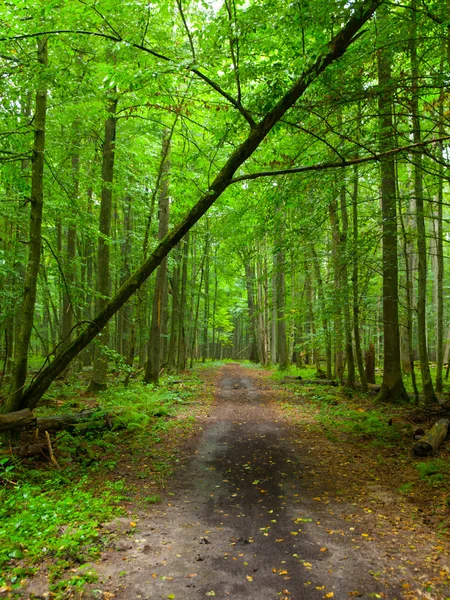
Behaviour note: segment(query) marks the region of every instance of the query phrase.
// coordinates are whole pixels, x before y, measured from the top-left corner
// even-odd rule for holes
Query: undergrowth
[[[61,469],[57,470],[46,461],[35,459],[22,460],[2,458],[0,464],[0,591],[15,597],[23,580],[39,570],[44,560],[47,564],[53,599],[64,598],[68,592],[81,591],[85,583],[95,581],[96,575],[91,563],[98,557],[104,541],[99,524],[122,514],[121,501],[130,498],[131,490],[117,469],[124,456],[135,471],[137,479],[150,479],[151,485],[163,487],[178,461],[176,443],[166,445],[167,437],[173,431],[172,440],[178,440],[193,427],[194,419],[189,414],[189,406],[200,391],[201,381],[194,374],[187,377],[165,377],[160,388],[135,382],[127,387],[115,386],[93,398],[79,397],[80,382],[75,382],[71,394],[66,391],[67,404],[55,406],[51,397],[37,413],[42,415],[76,411],[89,406],[96,411],[91,425],[73,428],[52,436],[55,454]],[[161,502],[161,497],[154,492],[143,499],[147,505]],[[105,415],[111,415],[112,429],[105,429],[104,424]]]

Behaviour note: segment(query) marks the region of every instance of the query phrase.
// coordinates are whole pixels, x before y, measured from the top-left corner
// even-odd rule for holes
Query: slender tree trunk
[[[367,391],[367,381],[362,352],[360,334],[359,307],[359,271],[358,250],[359,246],[358,209],[358,200],[359,184],[358,167],[355,165],[354,174],[354,184],[353,191],[352,214],[353,236],[353,261],[352,282],[353,304],[353,327],[355,346],[355,353],[358,371],[363,391]]]
[[[107,304],[111,292],[110,269],[110,247],[112,204],[112,186],[114,174],[116,127],[117,120],[116,115],[118,101],[115,97],[109,102],[108,111],[108,116],[105,122],[105,131],[103,149],[102,174],[102,185],[99,226],[100,235],[98,241],[97,268],[97,291],[96,308],[97,312],[101,312]],[[109,327],[105,326],[97,337],[97,343],[94,348],[94,362],[92,378],[89,387],[89,392],[96,392],[106,389],[107,381],[108,356],[104,349],[109,344]]]
[[[209,312],[210,308],[209,299],[210,267],[210,243],[209,220],[208,214],[206,217],[206,223],[205,264],[205,272],[204,276],[205,282],[204,316],[203,331],[202,354],[202,361],[204,364],[209,357],[209,342],[208,338],[209,320]]]
[[[74,321],[75,308],[69,295],[73,290],[76,279],[76,254],[77,234],[76,221],[71,219],[67,231],[66,248],[64,265],[65,267],[65,283],[63,297],[62,334],[62,342],[59,350],[62,351],[72,342],[72,332]],[[77,147],[78,139],[76,139],[74,148],[71,159],[72,167],[72,191],[74,204],[78,201],[79,189],[79,182],[80,160],[79,151]],[[77,128],[77,124],[75,124],[75,129]]]
[[[424,201],[422,171],[422,158],[420,150],[413,154],[414,178],[414,193],[416,201],[417,242],[418,256],[418,285],[417,308],[418,342],[423,392],[427,404],[437,401],[434,391],[429,365],[427,342],[426,315],[427,267],[426,232],[424,214]],[[418,97],[418,86],[419,70],[416,41],[417,32],[416,27],[416,0],[411,0],[412,35],[410,44],[412,79],[412,98],[411,103],[413,127],[413,135],[414,143],[419,143],[421,139]]]
[[[197,333],[198,323],[200,304],[201,293],[203,284],[204,274],[204,265],[206,254],[206,250],[208,243],[206,239],[205,246],[205,250],[201,260],[200,273],[200,279],[198,291],[197,300],[195,308],[195,312],[191,344],[190,364],[190,368],[193,369],[195,351],[197,338]]]
[[[394,402],[398,400],[409,399],[403,384],[400,361],[400,344],[398,310],[398,269],[396,195],[395,163],[393,156],[381,160],[382,243],[383,301],[383,328],[384,334],[383,379],[381,389],[377,397],[378,400],[388,400]],[[378,74],[379,92],[378,99],[380,134],[380,149],[382,153],[394,147],[395,133],[393,126],[392,101],[391,57],[389,48],[385,46],[378,51]],[[380,20],[383,24],[387,24],[388,17],[387,8],[382,6]]]
[[[284,211],[278,210],[278,218],[282,220],[278,223],[279,242],[280,246],[276,253],[276,291],[277,323],[277,350],[279,369],[284,370],[288,368],[289,364],[286,329],[285,306],[285,269],[286,267],[285,252],[283,248],[285,227],[284,222],[285,215]]]
[[[334,199],[330,204],[329,211],[332,236],[333,275],[334,279],[334,305],[335,355],[335,376],[342,384],[344,372],[343,340],[342,323],[342,310],[341,306],[342,294],[342,278],[341,271],[343,262],[340,241],[340,233],[337,202]]]
[[[162,324],[163,314],[166,309],[164,302],[166,297],[167,275],[167,257],[165,257],[158,268],[156,277],[156,281],[153,299],[152,317],[147,356],[147,362],[144,380],[145,383],[159,384],[159,376],[161,365],[162,343]],[[166,147],[170,144],[169,131],[164,131],[163,135],[162,150],[162,154],[165,158],[161,180],[161,186],[159,198],[159,223],[158,238],[161,242],[168,232],[169,220],[169,204],[168,175],[170,167],[169,154],[169,149]]]
[[[318,257],[316,252],[314,246],[311,246],[311,250],[318,292],[319,305],[322,323],[322,328],[324,333],[325,339],[326,370],[327,378],[332,380],[332,351],[331,338],[328,323],[328,319],[326,313],[326,309],[324,287]]]
[[[249,256],[245,256],[243,259],[244,263],[247,295],[247,300],[249,317],[250,331],[250,360],[255,363],[259,362],[260,359],[258,351],[257,336],[257,320],[255,302],[254,282],[255,278],[254,270]]]
[[[187,348],[185,328],[185,314],[186,306],[187,284],[188,263],[189,255],[189,240],[190,236],[188,233],[185,237],[184,242],[182,264],[181,290],[180,295],[180,311],[177,360],[178,371],[186,370],[186,359],[187,361],[186,352]]]
[[[345,352],[347,364],[347,374],[345,384],[346,388],[355,389],[355,369],[352,338],[352,326],[350,314],[350,308],[347,259],[348,259],[348,251],[347,247],[348,241],[348,215],[346,203],[346,194],[345,187],[342,185],[340,195],[340,205],[342,225],[342,231],[340,239],[341,253],[342,262],[341,266],[343,309],[345,337]]]
[[[416,378],[413,351],[412,347],[413,327],[413,313],[412,300],[413,296],[412,291],[412,274],[410,268],[410,257],[408,253],[409,244],[400,202],[399,209],[399,213],[403,239],[403,248],[405,267],[406,315],[406,333],[404,337],[406,344],[406,350],[408,357],[408,372],[410,373],[415,397],[416,405],[419,401],[419,394],[416,382]]]
[[[274,254],[273,261],[273,274],[271,280],[272,305],[271,316],[271,352],[270,350],[271,363],[274,364],[278,362],[277,347],[277,305],[276,282],[276,257]]]
[[[444,158],[443,145],[439,142],[438,151],[438,156],[441,162],[438,167],[438,190],[436,199],[437,203],[436,226],[436,305],[436,311],[437,315],[436,322],[436,392],[441,393],[443,389],[442,373],[443,367],[443,358],[444,342],[443,338],[444,330],[444,264],[443,241],[443,213],[444,187],[444,169],[443,162]],[[439,137],[444,136],[444,87],[440,97],[439,112]],[[442,59],[440,72],[444,73],[444,62]],[[448,14],[450,14],[450,1],[447,2]],[[443,84],[442,75],[440,79]]]
[[[42,246],[41,235],[44,193],[43,186],[47,92],[45,85],[40,83],[35,97],[34,138],[32,164],[28,258],[25,279],[20,324],[15,351],[11,393],[0,408],[3,413],[18,410],[20,406],[24,385],[26,380],[28,363],[28,356],[33,325],[41,251]],[[41,69],[45,70],[48,63],[47,37],[39,38],[37,52],[37,59]]]
[[[173,373],[176,369],[176,353],[179,330],[180,306],[180,269],[179,252],[178,248],[175,252],[175,266],[174,266],[171,280],[172,298],[171,323],[170,328],[170,337],[167,363],[168,373]]]

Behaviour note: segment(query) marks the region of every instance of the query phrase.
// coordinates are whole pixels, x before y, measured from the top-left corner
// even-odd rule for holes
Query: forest
[[[157,2],[100,0],[5,0],[0,7],[0,474],[0,492],[5,503],[25,485],[45,493],[49,467],[69,486],[62,464],[76,445],[89,444],[90,420],[110,437],[177,413],[169,404],[207,393],[202,375],[231,362],[269,374],[272,382],[296,395],[299,389],[336,394],[345,402],[360,398],[385,414],[421,414],[424,431],[439,420],[431,435],[434,454],[449,429],[450,314],[449,293],[450,171],[450,0],[162,0]],[[11,594],[30,571],[19,574],[14,560],[23,557],[22,541],[17,554],[0,555],[0,562],[17,575],[0,577],[0,594]],[[449,497],[450,463],[446,464],[440,490]],[[33,455],[45,452],[51,466],[34,466]],[[81,421],[85,432],[54,433]],[[51,597],[75,597],[72,583]],[[111,516],[104,506],[98,520]]]

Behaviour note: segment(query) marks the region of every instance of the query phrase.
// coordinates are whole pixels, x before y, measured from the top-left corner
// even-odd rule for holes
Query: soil
[[[98,598],[125,600],[190,600],[213,597],[219,600],[314,600],[324,598],[428,598],[439,600],[450,598],[450,570],[446,543],[419,517],[421,509],[402,498],[392,485],[392,474],[381,465],[379,470],[363,471],[361,464],[367,464],[367,457],[349,456],[349,449],[296,423],[279,407],[285,391],[273,389],[263,372],[229,364],[215,374],[215,400],[203,422],[202,431],[189,445],[187,462],[178,471],[171,486],[173,493],[160,504],[136,514],[137,508],[130,509],[130,517],[119,519],[105,527],[111,534],[111,544],[94,566],[100,578],[83,593],[83,599]]]

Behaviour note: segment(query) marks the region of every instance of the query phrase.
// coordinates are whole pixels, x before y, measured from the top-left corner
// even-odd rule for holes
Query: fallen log
[[[110,417],[107,415],[100,415],[98,410],[81,411],[80,413],[41,417],[35,417],[29,409],[12,412],[4,415],[0,415],[0,432],[23,429],[38,429],[42,431],[54,431],[68,428],[82,424],[89,425],[94,416],[98,418],[92,423],[99,424],[99,419],[104,421],[104,426],[108,428],[112,426]]]
[[[94,415],[98,415],[98,411],[82,411],[76,414],[69,414],[35,418],[35,422],[32,427],[44,431],[55,431],[67,428],[91,420]]]
[[[20,429],[32,425],[36,420],[32,413],[30,409],[22,409],[24,410],[17,411],[3,415],[2,413],[0,416],[0,432],[8,431],[14,429]]]
[[[281,384],[285,384],[294,382],[301,381],[303,378],[300,376],[286,376],[281,380]]]
[[[298,382],[305,385],[312,385],[310,384],[329,386],[337,387],[339,385],[337,381],[333,380],[318,379],[316,380],[308,380],[304,379]]]
[[[450,420],[443,418],[436,422],[433,426],[413,447],[413,452],[415,456],[423,457],[433,455],[439,447],[445,440],[448,434],[448,430],[450,425]]]

